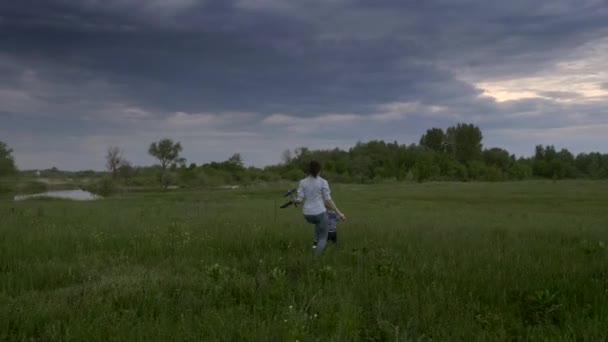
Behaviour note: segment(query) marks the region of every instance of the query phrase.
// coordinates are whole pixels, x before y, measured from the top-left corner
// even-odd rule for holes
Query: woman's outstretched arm
[[[325,206],[330,209],[336,212],[341,219],[345,221],[346,217],[337,207],[335,203],[332,199],[330,194],[331,192],[329,186],[327,182],[324,182],[322,191],[323,193],[323,197]]]
[[[325,206],[330,209],[336,212],[339,217],[343,220],[347,219],[346,218],[346,216],[338,209],[336,205],[332,199],[327,199],[329,200],[325,200]]]

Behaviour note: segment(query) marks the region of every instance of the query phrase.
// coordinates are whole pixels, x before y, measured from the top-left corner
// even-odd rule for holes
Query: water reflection
[[[87,191],[79,190],[62,190],[60,191],[50,191],[36,194],[20,195],[15,196],[14,199],[16,201],[20,201],[32,198],[47,197],[53,198],[66,199],[80,201],[88,201],[98,199],[102,198],[101,197]]]

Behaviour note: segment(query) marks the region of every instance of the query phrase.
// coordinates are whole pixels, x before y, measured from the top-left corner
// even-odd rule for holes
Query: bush
[[[488,166],[486,170],[484,178],[486,181],[495,182],[503,181],[505,178],[503,173],[498,167],[494,166]]]
[[[440,169],[438,165],[434,163],[432,155],[424,154],[419,159],[415,164],[413,169],[414,177],[418,182],[422,182],[426,180],[431,180],[436,178],[440,173]]]
[[[15,192],[15,185],[13,182],[5,181],[1,181],[0,179],[0,194],[6,194]]]
[[[40,193],[45,192],[49,190],[48,186],[44,183],[39,182],[35,181],[27,181],[27,182],[17,185],[16,189],[18,193],[29,194]]]
[[[158,184],[158,179],[154,177],[148,176],[139,176],[134,178],[130,180],[130,185],[135,186],[149,187],[150,186],[157,186]]]
[[[90,192],[103,197],[107,197],[115,193],[117,189],[115,184],[113,180],[110,176],[105,176],[96,182],[89,186],[83,187],[83,189]]]
[[[160,175],[160,182],[163,188],[166,188],[170,186],[178,184],[177,183],[178,177],[176,173],[170,171],[166,171]]]
[[[280,175],[274,172],[270,171],[263,171],[260,176],[260,180],[264,182],[275,182],[280,180],[281,179]]]
[[[197,176],[197,183],[195,183],[199,186],[217,186],[224,185],[225,181],[221,174],[218,174],[217,171],[213,171],[209,170],[210,171],[201,171]]]
[[[521,317],[526,325],[533,325],[548,324],[561,325],[564,319],[563,314],[564,309],[562,304],[559,301],[557,294],[547,290],[542,290],[529,293],[521,293],[519,302]]]
[[[485,179],[486,174],[488,171],[488,167],[481,161],[472,161],[468,163],[468,174],[471,180],[478,180]]]
[[[533,173],[532,167],[524,163],[518,161],[514,164],[511,167],[508,172],[511,179],[518,180],[523,180],[531,178]]]
[[[350,183],[352,182],[352,178],[347,174],[333,174],[331,178],[332,183]]]
[[[450,158],[444,159],[439,159],[440,168],[441,170],[441,174],[444,179],[464,181],[467,180],[468,175],[468,171],[465,165],[455,160]]]
[[[298,169],[293,169],[283,174],[283,178],[287,180],[293,181],[297,181],[305,177],[306,175],[302,170]]]

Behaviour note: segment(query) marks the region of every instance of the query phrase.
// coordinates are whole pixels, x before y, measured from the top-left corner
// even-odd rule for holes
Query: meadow
[[[13,203],[7,199],[0,202],[0,340],[15,341],[374,341],[470,341],[509,340],[594,341],[608,340],[608,183],[585,181],[502,183],[405,183],[370,185],[332,185],[333,197],[349,219],[338,226],[339,246],[330,246],[321,258],[311,256],[313,227],[305,224],[298,209],[275,209],[287,187],[273,186],[226,190],[184,191],[127,194],[92,202],[39,199]]]

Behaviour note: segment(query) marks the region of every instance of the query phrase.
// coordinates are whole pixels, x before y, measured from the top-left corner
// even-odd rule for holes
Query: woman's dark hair
[[[309,165],[309,174],[314,177],[316,178],[319,174],[321,170],[321,165],[318,161],[314,160],[312,160]]]

